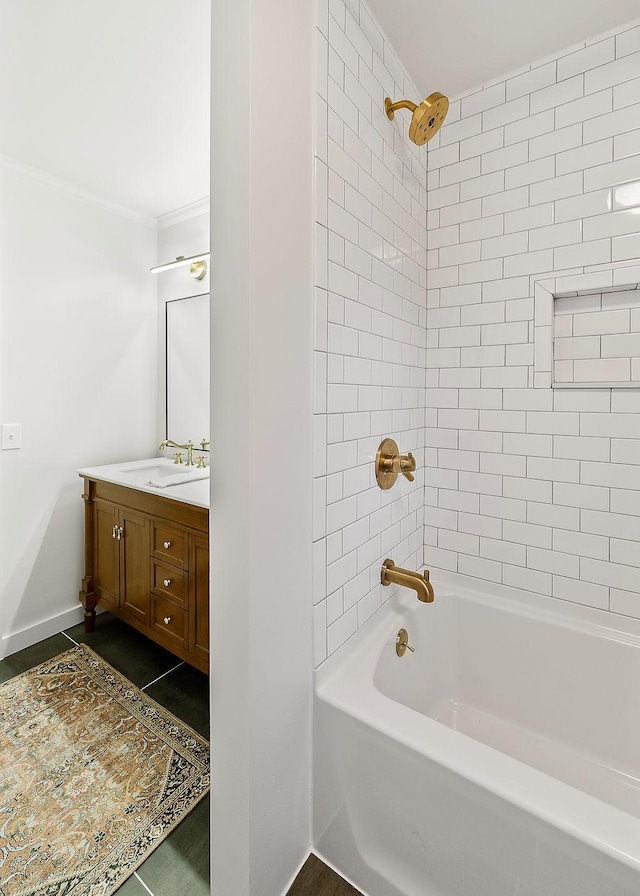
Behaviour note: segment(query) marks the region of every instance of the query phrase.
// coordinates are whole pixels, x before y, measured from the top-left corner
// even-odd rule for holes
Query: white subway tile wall
[[[554,383],[610,384],[615,383],[640,388],[640,289],[621,290],[594,295],[558,298],[554,302]],[[636,218],[636,226],[640,226],[640,219]],[[635,322],[639,330],[632,329]]]
[[[427,152],[408,141],[408,113],[399,113],[392,124],[384,113],[384,98],[419,97],[366,5],[356,0],[318,0],[316,7],[315,257],[314,540],[314,656],[316,666],[339,647],[396,589],[380,585],[380,567],[387,556],[397,564],[419,569],[423,556],[426,372]],[[382,492],[375,483],[374,459],[379,444],[385,436],[395,438],[402,452],[413,452],[418,468],[413,484],[401,477],[392,490]],[[439,351],[451,353],[452,366],[458,366],[462,346],[475,345],[475,326],[469,326]],[[452,179],[473,174],[480,161],[476,159],[471,170],[448,174]],[[432,191],[444,203],[450,201],[445,189]],[[451,263],[466,263],[468,258],[452,256]],[[481,258],[472,248],[469,260]]]
[[[640,281],[640,25],[634,24],[453,101],[452,118],[428,145],[427,401],[425,466],[425,564],[640,618],[640,388],[581,389],[579,383],[624,381],[631,387],[640,375],[640,309],[632,291],[603,293],[603,281],[614,288]],[[565,293],[577,279],[598,294],[558,298],[555,302],[555,378],[575,387],[551,390],[553,305],[540,302],[534,316],[536,290],[552,281],[554,292]]]

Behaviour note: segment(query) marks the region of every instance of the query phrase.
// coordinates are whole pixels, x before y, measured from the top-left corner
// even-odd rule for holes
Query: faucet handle
[[[183,464],[182,453],[181,451],[177,451],[175,455],[174,464]]]
[[[406,455],[400,455],[400,471],[405,478],[410,482],[414,482],[414,477],[412,474],[416,468],[416,462],[411,452]]]
[[[210,440],[203,439],[200,444],[201,444],[201,448],[202,450],[206,450],[206,447],[210,445]]]
[[[387,438],[380,445],[376,454],[375,469],[376,481],[381,489],[386,490],[392,487],[400,473],[410,482],[414,481],[413,473],[416,468],[416,462],[411,452],[404,455],[400,454],[397,444],[393,439]]]

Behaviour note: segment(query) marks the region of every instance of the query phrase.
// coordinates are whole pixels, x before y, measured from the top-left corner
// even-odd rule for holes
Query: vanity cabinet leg
[[[85,630],[88,634],[94,631],[96,613],[95,608],[98,602],[94,592],[91,589],[90,579],[86,578],[83,581],[83,588],[79,595],[79,598],[85,610],[84,616],[85,620]]]
[[[94,631],[96,613],[95,611],[95,607],[90,609],[86,608],[85,611],[85,632],[90,633]]]
[[[83,500],[85,511],[85,542],[84,546],[85,562],[84,570],[85,574],[82,580],[82,589],[79,594],[79,599],[85,609],[85,630],[88,634],[94,631],[96,613],[95,608],[98,602],[93,586],[94,538],[94,526],[95,504],[92,498],[92,486],[89,480],[84,478]]]

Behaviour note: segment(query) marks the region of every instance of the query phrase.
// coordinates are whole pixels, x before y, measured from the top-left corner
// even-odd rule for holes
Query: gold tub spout
[[[382,565],[381,574],[381,581],[383,585],[398,584],[402,586],[411,588],[416,591],[418,599],[423,602],[433,602],[434,598],[434,590],[429,579],[429,570],[425,569],[424,574],[396,567],[392,560],[386,559]]]

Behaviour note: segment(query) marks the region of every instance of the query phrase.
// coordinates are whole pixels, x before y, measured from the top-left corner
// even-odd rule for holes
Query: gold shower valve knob
[[[413,482],[416,465],[415,457],[410,453],[401,456],[396,442],[392,439],[385,439],[379,446],[376,456],[375,470],[377,483],[382,490],[389,490],[396,482],[398,475],[402,474],[408,481]]]
[[[410,452],[406,455],[401,455],[399,459],[399,472],[406,477],[408,481],[414,481],[414,477],[412,474],[416,468],[416,460]]]

